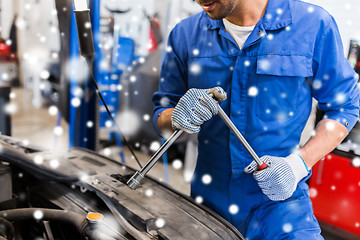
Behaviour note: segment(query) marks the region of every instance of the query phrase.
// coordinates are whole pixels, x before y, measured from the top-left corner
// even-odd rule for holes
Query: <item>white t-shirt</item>
[[[236,25],[223,18],[223,22],[226,29],[230,34],[233,38],[241,50],[246,40],[249,36],[253,30],[255,26],[248,27],[244,27]]]

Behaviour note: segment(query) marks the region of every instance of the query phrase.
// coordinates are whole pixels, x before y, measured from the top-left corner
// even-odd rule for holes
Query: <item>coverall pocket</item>
[[[304,56],[280,55],[276,55],[261,55],[257,57],[256,76],[255,76],[257,90],[258,92],[256,96],[256,114],[259,119],[263,121],[285,121],[291,118],[295,113],[298,103],[300,89],[306,78],[312,76],[311,59]]]

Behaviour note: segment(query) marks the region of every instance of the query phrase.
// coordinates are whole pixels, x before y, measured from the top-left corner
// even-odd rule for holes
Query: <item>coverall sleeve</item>
[[[336,120],[345,126],[349,132],[357,122],[359,115],[359,87],[357,82],[359,77],[352,68],[347,60],[344,56],[344,52],[340,35],[335,20],[331,17],[330,22],[319,39],[315,44],[313,67],[314,77],[312,84],[312,96],[318,101],[318,105],[320,109],[326,112],[324,118]]]
[[[179,31],[179,30],[176,26],[170,34],[168,40],[168,45],[167,49],[166,54],[162,63],[160,77],[159,90],[153,94],[152,100],[154,104],[153,117],[153,122],[156,132],[161,135],[159,130],[157,126],[157,122],[160,115],[164,110],[170,108],[174,108],[181,97],[186,93],[187,89],[187,72],[186,61],[187,57],[186,44],[186,40]]]

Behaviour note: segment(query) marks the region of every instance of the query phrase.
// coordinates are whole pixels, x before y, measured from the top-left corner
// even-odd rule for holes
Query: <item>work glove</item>
[[[173,111],[171,118],[172,126],[175,129],[180,129],[190,134],[200,132],[200,125],[212,118],[212,116],[218,114],[218,108],[215,100],[209,95],[212,94],[216,100],[223,101],[225,100],[227,96],[224,90],[220,87],[215,87],[210,89],[199,89],[193,88],[188,90],[183,97],[181,97],[178,103]]]
[[[259,159],[266,163],[268,167],[260,171],[258,171],[256,162],[254,161],[243,170],[247,173],[253,173],[254,177],[262,191],[270,200],[275,201],[281,201],[287,199],[292,196],[296,188],[299,181],[308,175],[309,171],[302,158],[297,154],[294,153],[285,158],[269,156],[264,156]]]

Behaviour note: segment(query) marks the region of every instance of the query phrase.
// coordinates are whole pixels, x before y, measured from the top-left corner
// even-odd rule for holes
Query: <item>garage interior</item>
[[[158,88],[161,62],[167,50],[166,43],[171,29],[183,19],[201,11],[201,7],[193,0],[88,0],[96,54],[94,60],[94,77],[110,111],[120,129],[120,133],[108,114],[91,81],[86,63],[80,55],[73,0],[0,0],[0,113],[0,181],[5,187],[0,189],[0,218],[3,211],[24,208],[50,208],[75,213],[69,216],[69,223],[64,224],[56,218],[65,212],[41,212],[39,219],[31,212],[32,219],[15,223],[15,232],[10,233],[1,229],[5,224],[0,220],[0,235],[0,239],[39,239],[85,239],[79,231],[94,234],[90,239],[191,239],[192,235],[200,239],[243,239],[241,233],[215,213],[201,205],[201,199],[190,199],[190,184],[197,157],[197,135],[186,135],[177,140],[161,158],[151,168],[138,192],[126,189],[126,182],[120,172],[129,177],[148,163],[166,141],[155,132],[152,121],[153,107],[151,96]],[[331,240],[360,239],[360,233],[360,147],[358,123],[348,137],[340,146],[316,165],[309,183],[315,214],[321,224],[323,238]],[[338,1],[334,0],[305,0],[322,7],[331,13],[337,21],[344,46],[344,53],[358,74],[360,67],[360,2],[353,0]],[[96,211],[102,212],[107,219],[108,228],[97,231],[90,230],[98,223],[90,219],[87,226],[79,230],[75,226],[79,216]],[[303,132],[300,146],[306,142],[313,134],[318,112],[314,100],[313,111]],[[57,168],[63,157],[70,161],[67,169]],[[105,171],[111,171],[111,178],[105,177]],[[84,174],[87,159],[90,166]],[[188,220],[189,225],[180,226]],[[93,175],[97,168],[102,170]]]

